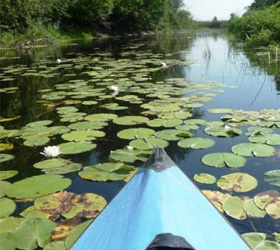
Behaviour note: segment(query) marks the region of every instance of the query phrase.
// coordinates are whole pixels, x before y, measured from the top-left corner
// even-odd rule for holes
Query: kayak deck
[[[249,247],[240,236],[226,220],[166,154],[163,149],[157,148],[155,152],[139,171],[85,231],[71,248],[73,250],[84,249],[91,250],[138,250],[153,249],[164,246],[179,249],[214,250],[249,250]]]

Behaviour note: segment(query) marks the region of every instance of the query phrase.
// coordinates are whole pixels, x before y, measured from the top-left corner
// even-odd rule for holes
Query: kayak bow
[[[138,172],[86,230],[74,244],[70,250],[141,250],[164,249],[205,250],[249,250],[250,248],[235,230],[228,222],[204,196],[199,190],[168,156],[162,148],[156,148],[155,152]]]

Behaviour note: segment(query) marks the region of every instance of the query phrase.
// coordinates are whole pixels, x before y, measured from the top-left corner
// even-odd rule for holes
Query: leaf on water
[[[165,129],[167,130],[163,130],[156,132],[155,136],[160,139],[166,140],[169,141],[176,141],[184,138],[188,138],[192,136],[191,132],[179,130],[173,129]]]
[[[15,158],[13,155],[9,154],[0,154],[0,163],[3,162],[11,160]]]
[[[265,173],[265,177],[264,180],[270,184],[272,185],[279,186],[280,188],[280,170],[279,169],[275,170],[269,171]]]
[[[265,157],[269,157],[275,154],[275,149],[272,147],[267,145],[251,143],[240,143],[242,144],[238,144],[232,147],[232,152],[239,155],[244,156],[248,156]]]
[[[1,206],[0,215],[0,219],[5,218],[9,216],[14,212],[16,207],[16,203],[12,200],[8,198],[1,198],[0,201],[0,208]]]
[[[225,175],[220,178],[217,183],[218,187],[219,187],[224,190],[230,191],[241,192],[247,192],[257,187],[258,182],[257,181],[254,177],[246,173],[233,173],[231,174]]]
[[[202,191],[202,192],[213,205],[222,213],[224,212],[223,205],[227,199],[228,200],[231,197],[233,197],[229,194],[223,193],[219,191],[203,190]]]
[[[132,140],[135,139],[142,139],[153,136],[155,133],[155,131],[151,129],[145,128],[134,128],[130,129],[126,129],[119,132],[118,132],[117,136],[122,139]]]
[[[256,218],[264,218],[266,214],[266,212],[265,211],[261,209],[257,206],[256,205],[253,199],[247,199],[243,201],[243,205],[246,212],[249,217]]]
[[[216,177],[212,175],[204,173],[199,173],[201,174],[195,174],[194,176],[194,180],[200,183],[207,184],[214,184],[216,181]]]
[[[13,170],[10,170],[6,171],[0,171],[0,181],[3,180],[5,180],[11,178],[19,173],[17,172],[19,171]]]
[[[261,209],[265,209],[265,208],[269,203],[275,199],[280,196],[280,193],[276,190],[269,190],[261,192],[254,196],[254,201],[257,206]]]
[[[223,205],[223,208],[226,214],[229,216],[238,220],[242,220],[246,219],[246,214],[243,207],[243,203],[241,199],[238,197],[231,197],[225,201]]]
[[[222,167],[227,166],[233,168],[243,167],[245,165],[246,161],[246,160],[244,157],[230,153],[212,153],[205,155],[202,159],[202,161],[205,165],[215,167]]]
[[[0,198],[4,196],[5,196],[5,190],[11,185],[13,185],[9,182],[5,181],[0,181]]]
[[[6,189],[5,194],[9,197],[13,197],[18,199],[31,198],[38,197],[53,193],[64,189],[70,186],[71,184],[71,179],[65,178],[59,175],[38,175],[40,176],[36,176],[30,177],[14,183]]]
[[[146,117],[138,116],[122,116],[124,117],[119,117],[114,119],[113,121],[115,124],[122,125],[135,125],[145,123],[146,123],[150,120]]]
[[[178,146],[184,148],[202,149],[208,148],[212,147],[215,143],[216,142],[212,140],[207,138],[201,138],[197,137],[199,138],[190,138],[182,140],[178,142]]]
[[[62,135],[62,137],[64,140],[71,141],[92,141],[96,139],[97,137],[101,137],[105,136],[105,133],[103,131],[93,130],[76,130],[78,131],[73,131]]]
[[[14,144],[8,143],[0,143],[0,152],[13,149],[14,146],[12,145]]]
[[[97,145],[92,143],[88,141],[81,141],[79,142],[71,142],[63,143],[58,145],[60,149],[61,154],[77,154],[93,150],[94,149],[98,146]]]
[[[160,139],[152,137],[149,138],[141,139],[134,140],[129,143],[130,146],[136,149],[141,150],[150,150],[156,147],[160,147],[164,148],[168,146],[170,144],[167,141]]]
[[[242,236],[244,239],[252,249],[255,249],[260,243],[264,242],[267,236],[265,233],[261,233],[251,232],[253,233],[248,233],[242,234]]]
[[[123,162],[132,163],[138,160],[144,162],[147,160],[151,153],[151,151],[146,151],[134,149],[130,147],[125,147],[127,148],[117,150],[115,151],[111,151],[109,158],[113,160]]]

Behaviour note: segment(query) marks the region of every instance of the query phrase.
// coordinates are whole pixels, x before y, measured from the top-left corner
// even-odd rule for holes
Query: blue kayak
[[[153,250],[157,249],[206,250],[249,250],[250,248],[230,224],[205,197],[195,185],[190,180],[176,165],[161,148],[156,148],[154,153],[138,172],[94,221],[89,226],[73,245],[71,250]]]

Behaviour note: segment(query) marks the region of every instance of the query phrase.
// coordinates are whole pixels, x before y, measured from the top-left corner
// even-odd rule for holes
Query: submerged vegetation
[[[143,31],[152,31],[173,28],[177,29],[190,27],[192,20],[190,13],[183,8],[183,0],[119,0],[115,1],[111,0],[68,0],[64,1],[54,0],[3,0],[0,6],[0,35],[1,33],[0,45],[15,45],[16,41],[25,45],[48,43],[53,43],[57,41],[64,40],[71,38],[82,38],[95,36],[99,33],[112,34],[119,34],[123,32],[130,33],[135,33]]]

